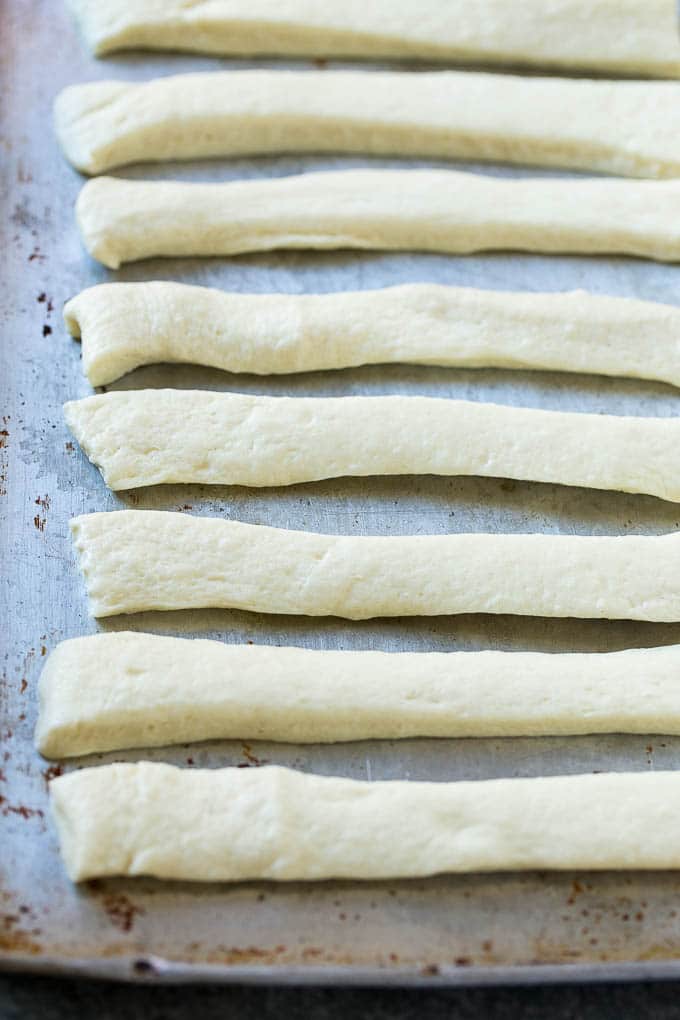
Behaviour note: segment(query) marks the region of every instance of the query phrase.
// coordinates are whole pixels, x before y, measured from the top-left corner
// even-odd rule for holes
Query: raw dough
[[[86,182],[76,204],[78,223],[89,254],[114,270],[125,262],[156,256],[217,256],[284,248],[311,249],[357,248],[437,251],[463,254],[481,251],[515,249],[535,252],[587,254],[619,253],[672,261],[680,259],[680,181],[628,181],[616,179],[501,178],[455,171],[360,169],[221,183],[195,183],[129,180],[101,177]]]
[[[248,70],[178,75],[140,83],[109,81],[72,85],[59,94],[55,107],[55,128],[66,157],[80,170],[94,175],[126,163],[291,152],[359,152],[377,155],[448,157],[587,169],[637,177],[680,177],[680,84],[664,82],[617,82],[452,72],[419,73]]]
[[[355,619],[388,616],[500,613],[553,617],[609,618],[680,622],[680,532],[656,537],[587,537],[547,534],[477,534],[383,537],[346,537],[249,525],[234,521],[169,512],[126,510],[91,514],[72,519],[71,528],[94,616],[188,608],[237,608],[259,612],[321,616],[331,615]]]
[[[580,68],[668,76],[680,76],[680,53],[674,0],[522,0],[521,4],[504,0],[358,0],[68,0],[90,47],[99,54],[122,48],[174,49],[236,55],[269,54],[328,56],[419,58]]]
[[[40,711],[36,733],[37,747],[47,757],[63,757],[135,747],[149,747],[219,738],[310,743],[415,737],[492,737],[587,734],[612,732],[680,734],[680,645],[604,654],[550,654],[497,652],[405,653],[318,651],[300,648],[239,645],[121,632],[63,641],[48,658],[40,679]]]
[[[114,490],[166,483],[226,484],[258,487],[287,485],[335,477],[417,474],[492,476],[648,494],[680,503],[680,418],[627,417],[551,411],[418,396],[344,396],[337,398],[293,398],[172,389],[110,392],[65,404],[66,423],[90,460],[99,467],[107,484]]]
[[[379,290],[329,294],[240,294],[170,282],[101,284],[87,289],[65,304],[64,315],[70,334],[82,338],[82,365],[92,386],[103,386],[139,366],[159,362],[192,362],[239,373],[269,374],[334,369],[373,363],[410,363],[453,366],[546,369],[654,379],[680,386],[680,309],[669,305],[576,292],[550,294],[510,293],[426,284],[408,284]]]
[[[66,870],[73,881],[112,875],[152,875],[160,878],[204,881],[370,879],[424,876],[444,872],[511,871],[534,869],[680,869],[680,846],[675,838],[680,786],[680,772],[612,773],[451,783],[402,781],[367,782],[305,774],[279,767],[207,770],[181,769],[162,763],[137,762],[86,768],[55,779],[49,785]]]

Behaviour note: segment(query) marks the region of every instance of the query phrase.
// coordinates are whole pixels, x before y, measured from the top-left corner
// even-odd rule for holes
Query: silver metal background
[[[680,268],[627,259],[546,258],[503,254],[461,258],[411,254],[277,254],[218,260],[172,260],[140,263],[112,275],[86,257],[78,239],[72,209],[82,179],[63,162],[51,133],[50,105],[58,89],[74,81],[110,77],[144,78],[191,69],[249,65],[245,62],[149,55],[94,61],[86,54],[59,0],[7,0],[0,15],[4,111],[1,137],[3,223],[0,479],[4,564],[0,581],[1,688],[0,809],[0,947],[9,966],[144,979],[467,983],[680,974],[680,876],[672,874],[543,874],[455,877],[399,883],[194,886],[141,880],[96,882],[75,889],[64,876],[47,810],[48,766],[32,747],[41,659],[61,639],[98,630],[87,611],[68,536],[68,519],[75,514],[124,506],[156,507],[332,533],[371,534],[447,533],[467,530],[596,534],[661,533],[680,528],[680,507],[649,498],[492,480],[427,478],[335,481],[261,491],[193,486],[157,487],[115,497],[71,441],[62,419],[61,402],[90,392],[79,366],[79,346],[65,335],[60,307],[75,292],[100,280],[176,279],[243,291],[340,291],[414,280],[525,290],[589,290],[678,303]],[[277,762],[304,770],[362,778],[455,779],[680,767],[680,738],[611,736],[607,738],[412,741],[309,747],[219,742],[153,751],[146,758],[199,766]],[[343,622],[217,611],[141,615],[104,621],[101,629],[137,628],[163,634],[199,634],[234,642],[289,643],[319,648],[607,650],[680,641],[680,626],[489,617]],[[233,376],[203,369],[177,366],[138,370],[115,387],[166,386],[231,389],[274,394],[421,393],[560,409],[652,415],[678,414],[680,398],[669,386],[582,376],[386,367],[273,379]],[[399,160],[287,158],[132,168],[124,176],[217,180],[364,164],[398,166]],[[86,763],[140,758],[131,754],[92,756]]]

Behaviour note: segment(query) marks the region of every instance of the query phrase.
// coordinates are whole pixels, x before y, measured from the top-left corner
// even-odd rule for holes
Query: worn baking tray
[[[47,781],[61,769],[41,760],[32,746],[38,679],[44,656],[63,638],[94,632],[68,537],[68,519],[75,514],[120,506],[164,508],[332,533],[395,534],[487,531],[654,534],[680,528],[680,508],[654,499],[496,480],[423,478],[335,481],[255,492],[239,488],[159,487],[113,496],[70,439],[62,420],[61,403],[89,392],[79,366],[79,347],[64,332],[60,307],[77,290],[104,279],[168,278],[247,291],[325,291],[430,281],[524,290],[587,288],[599,292],[678,302],[680,268],[629,259],[546,258],[503,254],[461,258],[407,254],[280,254],[227,259],[145,262],[111,275],[86,257],[78,240],[72,210],[81,181],[63,162],[51,133],[50,106],[57,89],[74,81],[114,76],[140,78],[182,70],[246,64],[176,56],[122,56],[99,63],[87,56],[59,0],[6,0],[1,15],[5,109],[1,141],[3,206],[0,473],[4,565],[0,579],[2,634],[0,805],[0,946],[6,967],[143,980],[297,981],[443,984],[680,976],[680,876],[670,873],[481,875],[403,882],[206,886],[145,881],[103,881],[72,887],[62,870],[47,807]],[[93,756],[87,762],[148,758],[195,766],[287,764],[299,769],[361,778],[454,779],[680,767],[680,738],[600,736],[586,739],[424,740],[317,747],[219,742],[139,753]],[[103,621],[101,630],[136,628],[164,634],[199,634],[236,642],[289,643],[318,648],[607,650],[680,641],[680,625],[482,617],[345,622],[215,611],[140,615]],[[419,393],[581,411],[669,415],[680,412],[678,392],[659,384],[543,373],[385,367],[273,379],[246,377],[181,366],[138,370],[115,388],[163,385],[231,389],[274,394]],[[291,158],[132,168],[124,175],[216,180],[366,164],[362,159]]]

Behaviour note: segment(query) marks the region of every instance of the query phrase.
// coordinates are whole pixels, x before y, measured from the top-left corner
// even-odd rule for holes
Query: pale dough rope
[[[287,485],[335,477],[419,474],[489,476],[649,494],[680,503],[680,418],[647,418],[559,412],[416,396],[346,396],[338,398],[292,398],[171,389],[110,392],[65,404],[67,425],[91,461],[99,467],[107,484],[114,490],[166,483],[228,484],[258,487]]]
[[[156,256],[218,256],[285,248],[323,250],[345,248],[436,251],[463,254],[481,251],[512,249],[544,253],[625,254],[670,261],[680,260],[680,181],[629,181],[617,179],[510,179],[445,170],[373,170],[361,169],[212,184],[94,178],[82,188],[76,204],[77,221],[86,247],[92,256],[114,270],[125,262]]]
[[[41,753],[52,758],[214,739],[269,740],[306,743],[421,737],[494,737],[585,734],[614,732],[680,734],[680,645],[600,654],[554,654],[498,652],[388,653],[369,651],[319,651],[302,648],[240,645],[121,632],[74,639],[60,643],[48,658],[40,679],[40,710],[35,739]]]
[[[261,768],[181,769],[162,763],[141,762],[86,768],[55,779],[50,784],[51,803],[67,873],[73,881],[113,875],[151,875],[159,878],[204,881],[364,879],[406,878],[448,872],[608,869],[680,869],[680,846],[675,834],[680,788],[680,772],[613,773],[468,782],[362,781],[305,774],[274,766]]]
[[[680,177],[680,83],[617,82],[452,72],[425,73],[277,71],[257,70],[178,75],[141,83],[109,81],[72,85],[59,94],[55,106],[55,127],[66,157],[80,170],[94,175],[126,163],[294,152],[329,152],[452,158],[574,168],[637,177]]]
[[[588,69],[667,77],[680,75],[680,44],[677,33],[675,0],[528,0],[517,3],[503,0],[280,0],[69,0],[69,5],[78,20],[89,46],[99,54],[122,48],[172,49],[235,55],[353,56],[372,59],[390,57]]]
[[[364,619],[383,616],[444,615],[462,613],[504,613],[533,616],[632,619],[666,622],[680,622],[680,533],[660,536],[593,537],[547,534],[477,534],[383,537],[345,537],[280,529],[170,512],[127,510],[81,516],[70,523],[87,589],[91,613],[98,617],[143,611],[194,608],[237,608],[259,612]]]
[[[170,282],[104,283],[87,289],[65,304],[64,317],[71,335],[82,338],[82,366],[92,386],[103,386],[139,366],[160,362],[191,362],[237,373],[272,374],[337,369],[368,364],[387,363],[553,370],[655,379],[680,386],[680,309],[673,306],[575,291],[564,293],[513,293],[429,284],[410,284],[369,291],[322,294],[242,294]]]

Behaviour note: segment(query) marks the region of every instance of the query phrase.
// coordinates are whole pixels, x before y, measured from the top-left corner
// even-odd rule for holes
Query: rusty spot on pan
[[[125,894],[108,894],[103,898],[102,903],[105,910],[111,922],[120,930],[127,933],[132,930],[135,920],[139,916],[144,914],[145,910],[135,904]]]

